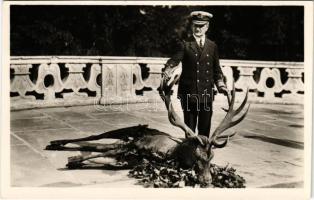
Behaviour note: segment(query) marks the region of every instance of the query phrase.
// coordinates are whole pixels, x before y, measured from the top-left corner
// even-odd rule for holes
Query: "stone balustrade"
[[[82,56],[12,56],[10,65],[11,93],[11,110],[31,108],[61,106],[87,105],[92,104],[96,105],[144,102],[150,102],[157,99],[159,100],[157,89],[160,82],[161,71],[167,58],[125,57]],[[232,77],[234,77],[235,83],[235,87],[238,93],[243,94],[247,87],[249,90],[249,101],[254,102],[267,103],[302,104],[304,93],[304,68],[303,63],[283,62],[228,60],[221,60],[222,69],[227,78],[227,84],[230,89],[232,86]]]

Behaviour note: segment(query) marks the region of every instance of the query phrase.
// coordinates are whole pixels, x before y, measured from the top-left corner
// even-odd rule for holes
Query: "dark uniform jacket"
[[[192,36],[186,40],[179,42],[178,49],[174,55],[168,60],[165,66],[168,67],[173,67],[177,66],[182,61],[182,73],[180,78],[178,92],[178,97],[182,100],[187,99],[190,95],[189,102],[193,102],[198,98],[198,103],[204,103],[206,98],[206,102],[212,102],[213,98],[213,90],[215,83],[218,88],[224,85],[223,78],[223,74],[220,67],[217,47],[214,42],[206,38],[203,49],[201,50],[193,36]]]

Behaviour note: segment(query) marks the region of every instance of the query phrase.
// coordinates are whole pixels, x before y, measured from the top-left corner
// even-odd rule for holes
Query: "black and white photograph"
[[[2,79],[1,150],[1,187],[3,197],[24,198],[107,198],[116,199],[157,198],[188,199],[192,198],[251,199],[310,199],[311,174],[313,57],[313,2],[307,1],[113,1],[3,1]]]

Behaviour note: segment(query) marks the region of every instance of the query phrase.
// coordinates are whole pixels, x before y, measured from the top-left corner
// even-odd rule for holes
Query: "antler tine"
[[[225,138],[225,140],[223,140],[220,144],[217,140],[213,140],[212,142],[215,147],[219,148],[223,148],[228,142],[230,137],[233,137],[236,133],[237,132],[233,132],[233,133],[229,135],[225,135],[220,137],[220,136],[215,139],[218,139]]]
[[[174,109],[171,102],[170,103],[168,113],[168,118],[171,124],[180,128],[187,134],[187,137],[196,137],[197,135],[187,126],[185,124],[180,118],[177,114],[178,113],[174,112]]]
[[[224,128],[220,129],[220,133],[221,133],[230,128],[236,125],[242,121],[246,116],[248,112],[250,106],[249,104],[246,110],[243,115],[236,120],[235,121],[231,121],[232,119],[230,121],[230,123],[226,126]],[[235,116],[234,114],[233,116]]]
[[[236,132],[231,133],[233,134],[218,136],[212,140],[212,143],[215,147],[220,148],[225,147],[229,140],[229,138],[233,137],[236,133]],[[229,126],[227,127],[226,127],[220,131],[221,133],[227,129],[232,127],[234,126],[243,120],[248,112],[250,106],[250,104],[244,113],[240,118],[235,121],[231,122]],[[224,141],[220,143],[216,140],[219,139],[223,139],[221,138],[225,138],[227,139],[223,140]]]
[[[242,111],[245,106],[247,102],[248,96],[248,91],[247,89],[245,97],[244,99],[239,107],[235,110],[233,108],[235,100],[235,95],[234,82],[233,84],[232,97],[230,105],[227,113],[223,120],[220,123],[213,133],[210,139],[210,142],[216,147],[220,148],[224,147],[227,143],[229,138],[233,136],[235,134],[226,135],[227,139],[226,139],[222,142],[221,143],[217,142],[217,139],[222,138],[220,135],[222,133],[226,130],[234,126],[243,120],[247,114],[250,106],[250,104],[247,108],[243,114],[237,119],[233,121],[233,118]]]
[[[233,110],[234,105],[235,101],[235,86],[234,81],[232,85],[231,96],[231,101],[229,106],[229,110]]]
[[[180,128],[185,132],[187,138],[188,137],[193,137],[197,138],[200,143],[200,144],[204,145],[204,144],[201,138],[200,138],[184,123],[175,111],[172,104],[170,94],[171,96],[171,89],[175,83],[179,78],[179,76],[178,76],[167,86],[166,80],[162,79],[161,82],[161,84],[159,90],[160,95],[162,99],[165,103],[166,107],[168,111],[168,118],[171,124]]]
[[[244,119],[249,109],[250,105],[250,103],[248,106],[246,110],[242,116],[237,119],[238,120],[232,121],[232,120],[236,115],[242,111],[245,106],[247,102],[248,96],[248,89],[245,96],[245,97],[243,101],[239,107],[238,109],[234,110],[230,110],[230,112],[231,113],[227,113],[226,118],[228,114],[229,114],[228,118],[230,121],[230,123],[226,126],[221,129],[219,129],[219,132],[222,132],[229,128],[233,127],[234,126],[240,122]]]
[[[245,91],[247,91],[244,99],[240,106],[238,107],[239,108],[234,111],[234,115],[236,115],[242,111],[245,106],[247,102],[248,96],[248,87],[247,90]]]
[[[217,136],[217,139],[224,139],[229,137],[233,137],[236,133],[235,131],[230,134],[222,135]]]

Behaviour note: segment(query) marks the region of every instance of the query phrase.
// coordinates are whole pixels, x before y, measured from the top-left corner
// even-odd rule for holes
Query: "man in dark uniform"
[[[220,67],[217,47],[215,43],[207,38],[206,35],[209,25],[209,20],[214,16],[210,13],[201,11],[194,11],[189,15],[192,21],[191,26],[193,35],[180,42],[178,49],[174,55],[167,61],[163,75],[168,79],[171,75],[174,67],[176,67],[182,61],[182,73],[179,82],[178,93],[178,97],[181,101],[182,108],[184,113],[184,121],[195,133],[196,126],[198,123],[198,134],[207,136],[208,137],[210,133],[212,112],[213,90],[215,84],[219,92],[228,95],[228,92],[225,84],[223,80],[223,74]]]

